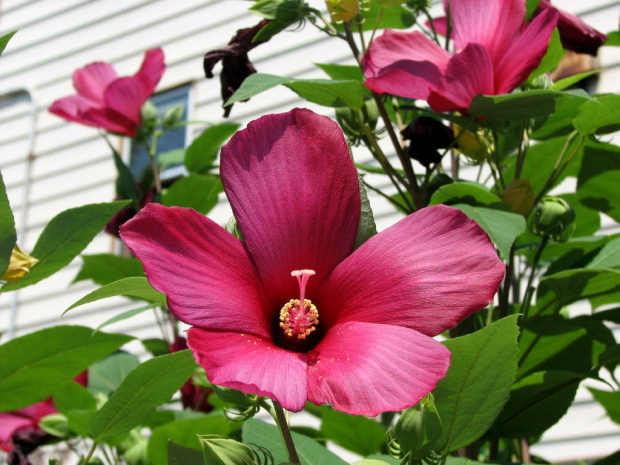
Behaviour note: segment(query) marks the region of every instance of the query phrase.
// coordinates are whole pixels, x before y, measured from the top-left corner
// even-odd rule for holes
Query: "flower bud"
[[[216,435],[197,435],[202,446],[204,458],[204,463],[212,465],[256,465],[258,463],[254,454],[248,446],[233,439]]]
[[[463,154],[475,162],[480,163],[488,159],[491,153],[491,149],[487,141],[482,132],[475,132],[465,129],[455,123],[453,126],[456,139],[455,149]]]
[[[401,449],[401,457],[408,456],[414,459],[419,460],[425,458],[437,447],[443,431],[441,420],[434,404],[433,395],[430,393],[415,406],[406,410],[399,419],[395,427],[395,435]]]
[[[144,125],[148,124],[150,122],[154,122],[158,116],[158,112],[156,106],[148,99],[141,108],[141,118]]]
[[[528,179],[517,179],[510,183],[500,195],[501,200],[509,206],[512,212],[526,216],[530,213],[534,205],[535,197],[535,193]]]
[[[335,111],[336,115],[336,119],[347,137],[353,145],[358,145],[365,135],[362,124],[359,120],[358,113],[352,110],[348,107],[337,107]],[[361,111],[364,121],[368,126],[371,131],[375,129],[379,117],[379,113],[377,105],[374,99],[367,99],[364,104]]]
[[[168,129],[174,126],[182,119],[185,112],[185,105],[179,104],[167,109],[164,113],[162,119],[162,124],[165,129]]]
[[[21,250],[19,246],[15,245],[12,252],[8,269],[4,272],[0,278],[0,280],[12,283],[20,282],[32,266],[38,262],[38,260],[28,255]]]
[[[575,213],[571,205],[566,201],[559,197],[545,197],[538,204],[534,212],[532,222],[530,226],[534,234],[550,238],[560,242],[566,241],[572,234],[575,228],[574,222],[575,218]]]
[[[360,4],[359,0],[325,0],[329,12],[333,21],[337,23],[340,22],[348,22],[360,13]]]

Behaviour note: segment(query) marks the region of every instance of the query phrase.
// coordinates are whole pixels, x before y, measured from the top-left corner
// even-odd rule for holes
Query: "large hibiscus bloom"
[[[165,69],[163,50],[156,48],[147,51],[140,69],[135,75],[127,77],[118,77],[116,71],[108,62],[95,62],[75,71],[73,75],[73,83],[78,95],[66,97],[55,101],[50,108],[50,112],[67,120],[104,129],[104,130],[133,137],[136,133],[136,128],[141,125],[141,107],[153,93]]]
[[[170,309],[179,319],[193,326],[188,332],[188,344],[212,383],[275,399],[292,412],[301,410],[307,400],[317,404],[329,404],[346,413],[370,415],[411,407],[432,390],[448,369],[451,354],[444,346],[432,338],[490,302],[505,271],[486,233],[457,209],[445,206],[429,207],[407,217],[353,250],[359,221],[360,201],[358,176],[338,124],[309,110],[297,109],[287,113],[262,117],[234,136],[221,152],[221,177],[243,238],[243,242],[194,210],[150,204],[121,228],[121,237],[143,263],[150,283],[167,295]]]
[[[449,10],[453,28],[451,35],[456,53],[452,54],[442,48],[420,32],[400,32],[388,30],[373,42],[363,59],[363,67],[367,87],[378,93],[386,93],[409,98],[427,100],[432,109],[439,112],[457,110],[465,114],[476,94],[495,95],[508,93],[524,82],[530,74],[540,63],[547,49],[551,34],[556,25],[558,14],[554,9],[544,10],[529,24],[525,23],[525,0],[453,0],[444,2]]]

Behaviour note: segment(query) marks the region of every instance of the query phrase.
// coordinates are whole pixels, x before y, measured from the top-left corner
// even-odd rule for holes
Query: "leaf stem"
[[[89,461],[93,455],[98,445],[97,441],[95,440],[94,440],[92,445],[86,456],[84,458],[81,464],[82,465],[87,465]]]
[[[548,236],[543,236],[535,255],[532,263],[531,268],[521,308],[521,312],[523,315],[523,321],[527,320],[531,301],[533,294],[533,287],[532,285],[541,256],[548,242],[549,238]]]
[[[300,465],[301,463],[296,451],[286,413],[283,408],[278,402],[274,400],[273,405],[275,413],[276,422],[278,426],[284,443],[287,450],[290,462],[294,465]]]

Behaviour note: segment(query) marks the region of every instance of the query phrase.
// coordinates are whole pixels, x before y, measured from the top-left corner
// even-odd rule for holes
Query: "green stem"
[[[93,443],[89,451],[83,460],[81,465],[87,465],[89,461],[93,455],[96,449],[98,444],[97,441],[93,441]]]
[[[396,207],[404,212],[411,212],[409,204],[407,206],[400,203],[380,190],[366,182],[364,182],[364,186],[382,196]],[[403,198],[403,200],[407,201],[409,199]]]
[[[294,465],[300,465],[301,463],[296,450],[292,437],[291,432],[286,415],[286,413],[280,404],[274,400],[273,405],[276,416],[276,422],[278,426],[289,457],[289,461]]]
[[[523,315],[523,321],[527,320],[531,301],[533,294],[533,282],[541,256],[548,242],[549,238],[550,237],[544,236],[541,241],[537,250],[531,266],[531,269],[526,288],[521,308],[521,312]]]

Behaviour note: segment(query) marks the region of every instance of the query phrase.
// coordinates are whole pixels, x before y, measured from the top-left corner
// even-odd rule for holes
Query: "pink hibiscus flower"
[[[429,207],[409,216],[353,250],[359,222],[360,197],[357,173],[342,133],[335,122],[302,108],[287,113],[264,116],[236,134],[221,152],[221,177],[244,241],[238,239],[217,224],[193,210],[149,204],[120,230],[122,239],[142,262],[151,285],[167,294],[169,307],[176,317],[190,325],[187,344],[214,384],[273,398],[290,411],[300,411],[307,400],[316,404],[332,404],[335,409],[352,414],[374,415],[410,407],[432,390],[448,369],[451,353],[433,338],[491,301],[504,274],[504,267],[486,233],[460,211],[446,206]]]
[[[421,32],[400,32],[388,30],[373,42],[363,59],[363,68],[366,86],[378,93],[387,93],[408,98],[427,100],[432,109],[439,112],[455,110],[465,114],[476,94],[495,95],[509,93],[525,81],[530,74],[540,63],[548,47],[551,34],[556,25],[558,13],[552,9],[541,12],[530,24],[525,23],[525,0],[452,0],[450,10],[453,27],[451,35],[456,53],[452,54],[442,48]]]
[[[0,449],[10,453],[14,449],[13,437],[17,432],[26,430],[34,432],[42,431],[39,427],[39,423],[42,417],[59,412],[54,406],[51,398],[22,409],[11,412],[0,413]]]
[[[111,64],[103,62],[95,62],[75,71],[73,75],[73,83],[78,95],[66,97],[54,102],[50,108],[50,112],[67,120],[76,122],[90,126],[98,127],[110,132],[126,135],[132,137],[136,135],[136,128],[141,125],[141,108],[151,95],[165,70],[164,55],[160,48],[155,48],[147,51],[140,69],[135,75],[128,77],[118,77]]]

